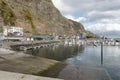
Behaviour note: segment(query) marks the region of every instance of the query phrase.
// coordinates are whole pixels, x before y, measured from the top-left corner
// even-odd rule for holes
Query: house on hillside
[[[19,27],[12,27],[14,26],[10,27],[5,26],[3,27],[4,31],[3,29],[3,35],[6,36],[23,36],[23,28]]]
[[[25,38],[27,37],[23,36],[23,28],[11,26],[0,26],[0,40],[7,41],[5,40],[10,41],[23,41],[27,39]]]

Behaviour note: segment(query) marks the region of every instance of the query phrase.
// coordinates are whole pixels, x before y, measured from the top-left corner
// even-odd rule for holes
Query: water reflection
[[[79,65],[83,65],[96,66],[101,66],[101,57],[100,59],[101,53],[100,55],[101,51],[100,47],[98,48],[99,47],[87,46],[89,47],[85,47],[84,51],[81,53],[83,54],[79,53],[80,54],[82,55],[79,55],[78,55],[74,57],[70,58],[67,59],[66,62],[71,64],[75,63],[73,64]]]
[[[79,54],[77,53],[83,53],[81,52],[85,49],[84,48],[83,46],[66,46],[61,45],[57,46],[51,46],[53,47],[39,49],[39,53],[36,55],[39,56],[51,59],[62,61],[68,58],[73,57],[77,55]]]

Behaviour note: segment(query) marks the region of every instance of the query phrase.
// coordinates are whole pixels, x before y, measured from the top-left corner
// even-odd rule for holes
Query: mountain
[[[0,0],[0,24],[3,25],[14,26],[23,27],[25,33],[40,34],[54,34],[61,35],[65,34],[67,35],[81,33],[86,32],[82,24],[79,23],[68,19],[62,16],[60,12],[56,9],[51,0]]]

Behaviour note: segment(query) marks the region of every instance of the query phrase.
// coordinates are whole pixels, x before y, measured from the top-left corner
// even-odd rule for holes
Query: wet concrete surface
[[[52,78],[44,77],[36,76],[23,74],[10,72],[0,71],[0,80],[63,80],[61,79]]]
[[[65,80],[113,80],[111,78],[105,69],[101,68],[92,67],[78,66],[72,65],[68,65],[67,67],[62,70],[58,77],[59,78],[61,78]]]

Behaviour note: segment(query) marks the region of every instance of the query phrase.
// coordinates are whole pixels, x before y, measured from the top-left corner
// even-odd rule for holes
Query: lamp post
[[[101,42],[101,65],[103,65],[103,42]]]

